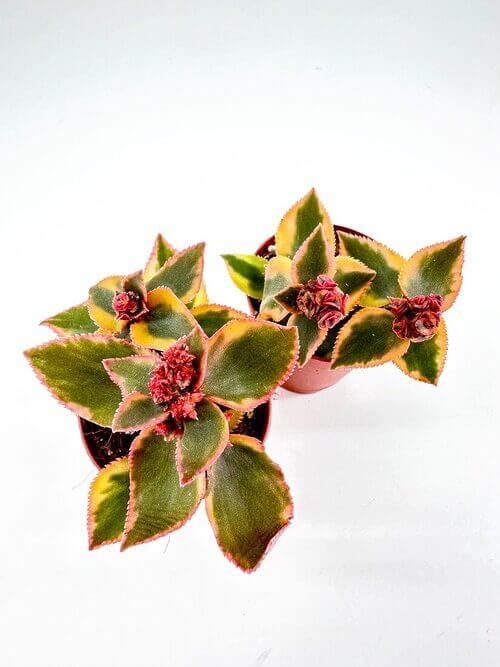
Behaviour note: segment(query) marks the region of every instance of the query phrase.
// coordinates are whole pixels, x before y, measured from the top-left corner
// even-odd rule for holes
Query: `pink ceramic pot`
[[[314,356],[301,368],[296,370],[283,386],[287,390],[297,393],[314,393],[322,390],[334,385],[350,372],[350,369],[340,369],[330,370],[330,361]],[[274,236],[263,243],[255,253],[257,255],[264,255],[269,245],[274,244]],[[335,226],[335,229],[358,236],[369,238],[364,234],[352,229],[341,226]],[[251,312],[255,317],[257,314],[256,301],[249,298],[248,301]]]
[[[80,432],[83,444],[88,455],[95,466],[100,469],[115,459],[127,455],[132,442],[137,434],[114,433],[108,428],[99,426],[82,418],[78,418]],[[271,402],[268,401],[254,409],[255,421],[253,436],[258,438],[263,443],[266,439],[269,431],[271,418]]]

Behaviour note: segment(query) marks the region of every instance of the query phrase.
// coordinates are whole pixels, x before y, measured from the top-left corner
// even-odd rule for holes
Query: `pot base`
[[[341,380],[344,376],[350,372],[349,368],[330,370],[330,363],[325,360],[313,357],[301,368],[296,370],[288,380],[284,383],[283,387],[289,391],[296,393],[307,394],[317,392],[332,386]]]

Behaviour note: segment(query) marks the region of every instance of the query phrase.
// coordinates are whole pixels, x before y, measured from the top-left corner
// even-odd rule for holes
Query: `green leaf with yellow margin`
[[[443,311],[447,310],[455,301],[462,283],[462,268],[464,256],[464,247],[465,237],[461,236],[455,239],[429,246],[418,251],[411,257],[401,271],[399,282],[404,293],[410,297],[421,295],[436,294],[444,297]]]
[[[118,333],[124,329],[128,322],[117,320],[113,305],[113,299],[116,293],[122,291],[122,286],[123,276],[111,276],[102,280],[94,286],[90,288],[88,301],[87,303],[89,315],[91,318],[100,329],[112,333]]]
[[[305,284],[307,281],[315,279],[320,275],[327,275],[331,276],[333,274],[335,258],[333,245],[327,242],[322,225],[318,225],[300,247],[293,258],[291,270],[292,282],[296,284]]]
[[[254,438],[240,435],[231,435],[231,446],[227,447],[209,471],[206,504],[207,513],[219,546],[226,557],[244,571],[251,572],[256,569],[279,536],[293,518],[293,504],[289,489],[281,470],[263,450],[262,444]]]
[[[272,320],[279,323],[289,312],[279,303],[275,300],[274,296],[286,288],[291,284],[291,270],[292,262],[288,257],[280,256],[275,256],[268,262],[265,273],[265,280],[262,299],[259,314],[259,319]]]
[[[95,333],[99,328],[89,316],[87,304],[85,303],[70,308],[44,320],[41,324],[50,327],[57,335],[64,336],[78,334]]]
[[[297,299],[301,291],[302,287],[300,286],[290,286],[282,291],[275,295],[275,299],[284,307],[284,309],[291,313],[301,313],[297,306]]]
[[[188,304],[188,308],[192,309],[196,307],[204,305],[209,303],[207,291],[204,282],[201,283],[200,289],[192,301]]]
[[[58,339],[26,351],[25,355],[30,362],[35,372],[41,381],[58,400],[78,415],[102,426],[111,427],[113,416],[121,401],[121,394],[119,388],[109,377],[102,363],[104,359],[130,356],[137,353],[137,349],[127,341],[100,334],[85,334],[78,336]]]
[[[124,529],[129,498],[129,465],[127,456],[113,461],[100,471],[91,484],[89,495],[87,524],[89,548],[92,550],[107,544],[111,544],[120,541]]]
[[[327,335],[328,329],[319,327],[316,320],[307,318],[303,313],[291,315],[288,325],[291,326],[296,326],[298,331],[299,341],[299,347],[298,368],[302,367],[312,357]]]
[[[232,254],[225,254],[221,256],[224,259],[229,275],[235,286],[248,296],[258,299],[262,299],[263,293],[265,274],[265,269],[267,264],[267,260],[256,255]]]
[[[436,333],[430,340],[417,343],[411,342],[407,352],[401,357],[394,360],[394,363],[407,375],[416,380],[436,385],[445,363],[447,347],[447,337],[445,323],[442,319]]]
[[[346,307],[346,312],[349,312],[353,307],[357,305],[362,297],[370,287],[376,275],[375,271],[369,268],[360,261],[350,257],[344,256],[338,256],[335,260],[335,270],[333,274],[333,279],[341,290],[348,295]]]
[[[266,401],[276,388],[287,379],[295,366],[298,350],[298,340],[296,328],[284,327],[270,322],[251,320],[235,320],[227,324],[216,332],[208,341],[207,371],[201,389],[207,397],[222,405],[239,410],[247,411]]]
[[[131,324],[130,329],[131,338],[136,345],[159,350],[166,350],[181,337],[186,335],[198,324],[188,308],[176,296],[171,289],[161,287],[149,292],[147,303],[149,311],[145,317],[139,321]]]
[[[393,332],[392,327],[394,316],[387,310],[369,307],[360,310],[351,317],[340,331],[332,353],[332,369],[343,367],[370,367],[379,365],[402,356],[408,349],[409,341],[401,339]]]
[[[194,307],[191,312],[207,336],[211,337],[213,334],[230,321],[242,319],[249,319],[248,315],[240,311],[225,306],[214,304],[207,304]]]
[[[152,370],[159,361],[159,357],[153,354],[144,354],[142,355],[136,355],[124,358],[110,359],[103,360],[103,364],[109,376],[119,387],[123,397],[134,391],[149,393],[148,384]]]
[[[189,485],[181,486],[176,466],[175,453],[175,443],[167,442],[162,436],[156,435],[153,428],[140,433],[133,441],[129,456],[130,472],[130,499],[124,533],[121,546],[123,550],[135,545],[153,540],[174,531],[183,526],[194,513],[205,493],[205,475],[200,475]]]
[[[152,251],[143,272],[144,280],[147,282],[163,267],[167,260],[171,258],[176,253],[175,249],[171,246],[161,234],[158,234],[155,241]]]
[[[133,433],[142,429],[148,428],[159,423],[165,419],[165,411],[163,405],[157,405],[149,394],[134,391],[125,396],[117,409],[113,419],[111,427],[113,432],[118,432]]]
[[[370,288],[361,298],[360,304],[366,306],[379,306],[386,305],[391,297],[398,297],[402,296],[399,280],[399,274],[406,262],[404,258],[385,246],[373,240],[338,231],[340,245],[339,249],[341,255],[349,256],[360,261],[367,267],[375,271],[376,273]]]
[[[276,254],[292,258],[301,245],[320,223],[323,227],[325,238],[335,252],[335,237],[332,223],[326,210],[318,198],[313,188],[285,214],[278,227],[276,234]]]
[[[184,420],[183,434],[178,440],[176,454],[177,466],[181,485],[191,482],[195,477],[209,468],[223,451],[229,440],[229,428],[228,421],[219,407],[210,401],[204,399],[196,405],[197,420]]]
[[[188,303],[194,299],[201,287],[204,261],[204,252],[205,244],[201,243],[177,253],[168,259],[161,269],[148,280],[146,284],[147,290],[150,291],[160,287],[165,287],[171,289],[176,296],[184,303]]]

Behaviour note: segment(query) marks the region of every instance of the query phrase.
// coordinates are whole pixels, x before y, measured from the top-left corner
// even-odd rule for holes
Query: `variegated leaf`
[[[139,322],[134,322],[130,327],[130,335],[135,344],[142,347],[152,348],[158,350],[166,350],[176,341],[183,336],[187,335],[197,324],[196,320],[186,306],[175,295],[172,290],[162,287],[148,293],[147,305],[149,310],[148,314]]]
[[[181,485],[189,483],[198,475],[208,469],[216,460],[226,446],[229,440],[229,429],[228,422],[222,411],[211,401],[204,399],[196,406],[197,420],[185,420],[183,434],[177,442],[177,464]]]
[[[163,267],[167,260],[171,258],[175,254],[175,250],[166,240],[161,234],[158,234],[155,241],[153,248],[143,273],[144,280],[147,282]]]
[[[333,275],[333,279],[344,293],[348,294],[348,298],[346,306],[346,312],[349,312],[360,300],[370,287],[376,275],[375,271],[369,268],[360,261],[348,256],[338,256],[335,261],[335,270]]]
[[[288,311],[278,302],[274,298],[276,294],[288,287],[291,283],[291,270],[292,262],[289,257],[279,256],[275,256],[268,262],[265,273],[265,280],[261,305],[260,304],[259,318],[279,322],[288,314]]]
[[[85,303],[70,308],[44,320],[41,324],[50,327],[57,335],[64,336],[77,334],[94,333],[97,331],[98,327],[93,320],[89,316],[87,304]]]
[[[255,570],[283,530],[290,522],[293,516],[293,504],[289,489],[281,470],[263,450],[262,443],[248,436],[231,435],[232,446],[228,446],[209,471],[206,504],[207,513],[219,546],[227,558],[241,569],[248,572]]]
[[[334,270],[334,245],[328,242],[325,235],[323,225],[318,225],[299,248],[293,258],[291,270],[292,281],[296,284],[304,284],[308,281],[316,278],[320,275],[332,275]]]
[[[115,412],[121,400],[121,394],[119,388],[109,377],[102,363],[104,359],[130,356],[137,353],[136,348],[128,342],[109,336],[98,334],[87,334],[68,338],[62,338],[28,350],[25,354],[39,378],[59,401],[78,415],[102,426],[110,426]]]
[[[207,291],[204,282],[201,283],[200,289],[192,301],[188,304],[188,308],[193,309],[197,307],[202,306],[209,303]]]
[[[360,303],[365,306],[381,306],[388,303],[390,297],[398,297],[402,295],[398,279],[400,271],[406,263],[403,257],[376,241],[339,231],[340,250],[341,254],[349,256],[358,260],[368,267],[376,272],[370,288],[361,298]]]
[[[141,271],[125,276],[122,281],[121,288],[124,292],[132,291],[141,296],[141,297],[145,302],[147,298],[147,294],[144,281],[142,272]]]
[[[299,349],[298,366],[301,367],[312,357],[327,335],[328,329],[319,327],[316,320],[307,318],[303,313],[291,315],[288,325],[291,326],[296,326],[298,331],[299,341]]]
[[[207,397],[222,405],[236,409],[249,410],[268,399],[275,389],[287,379],[295,366],[298,350],[298,341],[296,329],[292,327],[285,327],[269,322],[250,320],[235,320],[227,324],[216,332],[208,341],[208,354],[206,375],[201,390]]]
[[[335,344],[332,356],[332,369],[343,367],[367,367],[376,366],[402,356],[408,349],[409,341],[401,339],[393,332],[392,327],[394,317],[389,311],[379,308],[368,307],[360,310],[351,317],[340,331]]]
[[[442,319],[434,337],[426,341],[415,343],[410,343],[408,350],[403,356],[394,360],[394,363],[406,374],[412,378],[420,381],[436,385],[443,368],[445,362],[447,347],[447,337],[445,323]]]
[[[150,395],[138,391],[134,391],[126,395],[117,409],[112,422],[112,428],[113,432],[118,432],[133,433],[142,429],[148,428],[159,423],[165,419],[164,412],[164,407],[155,403]]]
[[[200,243],[175,254],[167,260],[160,270],[147,281],[146,286],[149,291],[162,287],[168,288],[184,303],[188,303],[195,298],[200,289],[202,280],[205,243]]]
[[[455,301],[462,283],[462,269],[464,254],[464,247],[465,237],[461,236],[453,240],[429,246],[418,251],[411,257],[403,268],[400,275],[400,284],[403,291],[409,297],[420,295],[436,294],[444,297],[443,310],[447,310]]]
[[[154,354],[142,354],[124,358],[110,359],[104,359],[103,364],[109,376],[119,387],[124,397],[130,393],[136,391],[146,394],[149,392],[148,384],[151,373],[157,363],[159,358]]]
[[[88,519],[87,523],[88,531],[89,549],[94,549],[104,545],[120,541],[124,529],[129,498],[129,465],[127,456],[113,461],[100,471],[91,484],[88,507]]]
[[[320,223],[323,227],[325,237],[330,246],[335,250],[335,238],[332,223],[325,208],[318,198],[313,188],[285,214],[278,227],[276,234],[276,255],[283,255],[292,258],[302,244]]]
[[[207,304],[194,307],[191,312],[207,336],[211,336],[229,321],[243,319],[249,319],[249,316],[242,312],[225,306],[214,304]]]
[[[194,513],[205,493],[205,476],[201,475],[188,485],[181,486],[176,466],[175,453],[175,443],[168,442],[161,436],[155,434],[154,429],[148,429],[139,434],[133,442],[129,456],[130,470],[130,499],[121,550],[150,541],[174,531],[183,526]]]
[[[113,300],[116,293],[122,291],[122,286],[123,276],[111,276],[102,280],[89,290],[88,311],[91,318],[102,331],[106,331],[112,333],[117,333],[123,330],[128,322],[117,319],[113,306]]]
[[[299,286],[292,286],[287,288],[275,295],[275,299],[290,313],[300,313],[301,311],[297,307],[297,299],[302,288]]]
[[[235,285],[248,296],[258,299],[262,299],[263,293],[265,274],[265,269],[267,264],[267,260],[256,255],[232,254],[225,254],[221,256],[224,260],[230,277]]]

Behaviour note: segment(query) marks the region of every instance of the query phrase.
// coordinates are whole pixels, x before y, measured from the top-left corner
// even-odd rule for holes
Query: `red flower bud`
[[[133,291],[115,293],[113,300],[112,305],[116,315],[117,319],[127,321],[134,320],[148,311],[141,296]]]
[[[195,366],[196,356],[192,354],[185,343],[176,343],[163,353],[161,360],[154,369],[148,384],[151,395],[155,403],[164,406],[165,412],[165,421],[156,427],[157,432],[168,437],[173,437],[182,433],[182,422],[186,419],[197,419],[196,404],[204,397],[201,393],[191,391],[198,372]]]
[[[435,335],[440,322],[442,305],[444,301],[442,296],[433,294],[428,295],[420,295],[410,298],[406,297],[400,298],[391,298],[390,303],[387,307],[395,316],[392,328],[394,332],[398,337],[409,340],[413,342],[421,342],[430,339]]]
[[[336,282],[326,275],[321,275],[314,279],[310,280],[303,286],[298,295],[296,303],[298,309],[310,319],[316,319],[319,327],[324,328],[331,328],[337,324],[346,314],[346,304],[348,296],[339,288]]]

